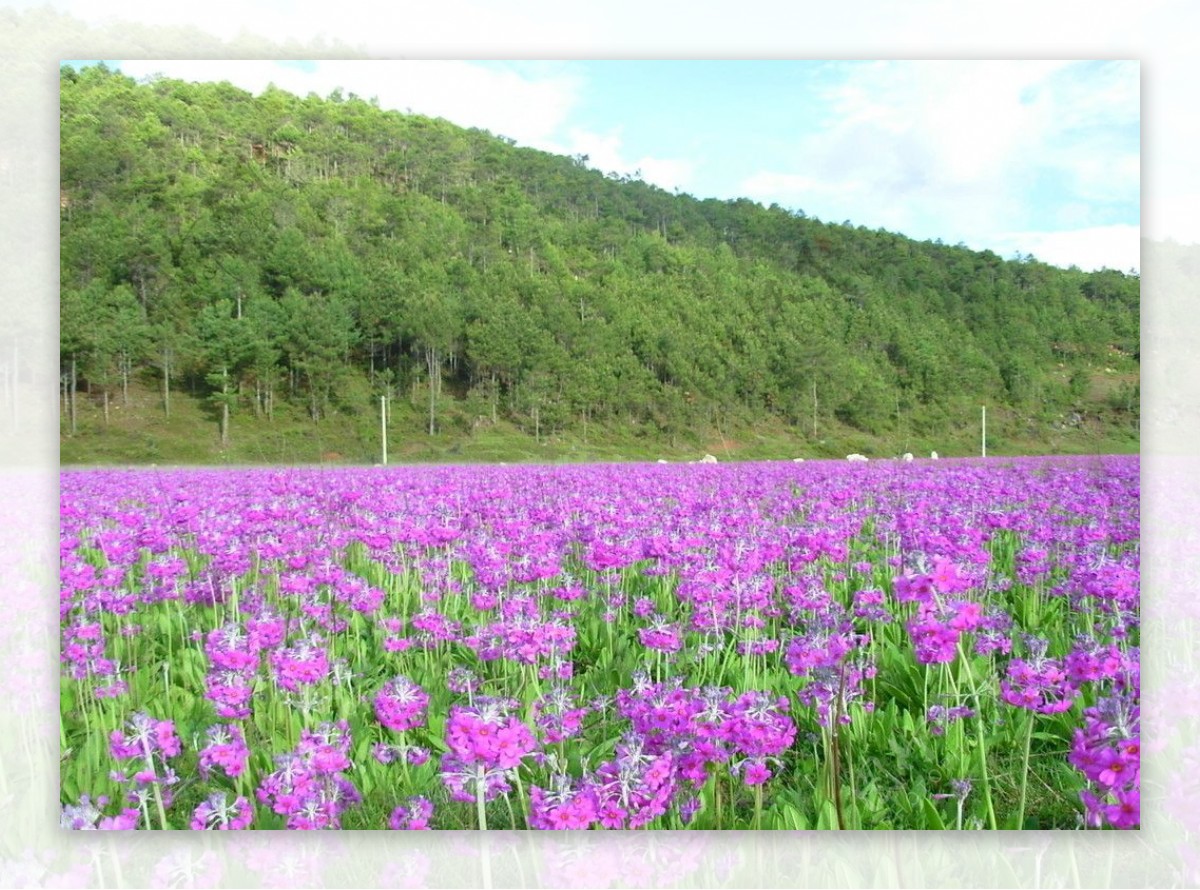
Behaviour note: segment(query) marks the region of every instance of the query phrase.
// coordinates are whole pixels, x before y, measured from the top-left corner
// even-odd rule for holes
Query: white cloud
[[[695,173],[696,166],[695,162],[685,159],[644,156],[635,162],[635,169],[641,169],[643,180],[667,190],[687,191]]]
[[[1123,272],[1140,269],[1141,238],[1139,226],[1114,225],[1064,231],[1007,233],[997,236],[991,244],[978,246],[986,247],[1006,258],[1011,258],[1014,252],[1029,253],[1042,262],[1063,267],[1074,265],[1085,271],[1094,271],[1105,267]]]
[[[749,196],[765,202],[776,200],[827,220],[884,228],[922,239],[933,238],[987,247],[1024,232],[1032,241],[1016,249],[1038,255],[1038,247],[1057,263],[1091,266],[1093,253],[1089,235],[1050,237],[1043,229],[1115,234],[1132,227],[1134,264],[1138,245],[1136,226],[1110,226],[1116,214],[1136,203],[1140,192],[1140,157],[1127,136],[1139,123],[1137,63],[1096,66],[1063,61],[989,62],[881,62],[849,65],[845,79],[825,91],[833,111],[830,124],[798,141],[789,168],[761,171],[743,180],[739,188]],[[1102,253],[1113,247],[1105,234],[1096,249]],[[1113,128],[1124,128],[1124,143],[1112,137]],[[1072,244],[1080,250],[1078,257],[1066,257]],[[1131,254],[1125,247],[1120,263]]]
[[[569,129],[566,141],[560,144],[549,140],[536,147],[559,154],[574,156],[587,155],[587,166],[606,174],[615,173],[625,176],[639,175],[643,181],[660,187],[669,191],[675,189],[685,190],[692,181],[696,168],[696,163],[688,159],[659,157],[647,155],[634,159],[625,157],[620,129],[605,133],[599,133],[579,127]]]

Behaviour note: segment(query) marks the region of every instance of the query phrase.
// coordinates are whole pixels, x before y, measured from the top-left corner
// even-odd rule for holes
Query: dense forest
[[[589,168],[587,156],[569,158],[525,148],[502,136],[380,107],[353,94],[299,97],[271,87],[258,97],[227,84],[196,84],[162,78],[139,83],[101,65],[61,69],[61,359],[64,438],[76,435],[80,396],[104,411],[128,401],[130,387],[152,387],[163,419],[184,394],[209,406],[215,435],[226,444],[243,424],[269,424],[280,412],[303,413],[313,425],[371,416],[385,394],[410,408],[397,418],[411,436],[506,422],[536,438],[631,424],[663,443],[770,422],[815,440],[831,424],[881,437],[897,429],[935,431],[989,403],[1018,413],[1036,427],[1078,410],[1094,375],[1105,370],[1126,382],[1107,394],[1105,421],[1137,429],[1140,279],[1118,271],[1085,272],[842,224],[747,200],[702,200]]]

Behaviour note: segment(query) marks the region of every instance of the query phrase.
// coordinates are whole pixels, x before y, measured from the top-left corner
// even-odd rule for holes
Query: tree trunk
[[[426,357],[427,367],[429,374],[429,435],[434,435],[436,428],[436,402],[440,385],[441,373],[440,354],[437,347],[426,346]]]
[[[818,410],[816,383],[814,379],[812,385],[813,407],[813,438],[817,438],[817,408]]]
[[[77,431],[77,408],[76,404],[77,384],[77,370],[75,357],[73,356],[71,362],[71,367],[69,387],[69,397],[70,431],[73,437]]]
[[[228,396],[228,372],[227,368],[223,368],[222,375],[222,408],[220,430],[220,441],[223,448],[228,445],[229,437],[229,407],[227,398]]]
[[[170,361],[171,355],[169,349],[164,349],[162,353],[163,367],[163,376],[162,380],[163,388],[163,405],[166,418],[170,416]]]

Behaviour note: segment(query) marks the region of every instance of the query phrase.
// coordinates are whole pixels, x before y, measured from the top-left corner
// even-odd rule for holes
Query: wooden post
[[[812,384],[813,412],[813,438],[817,438],[817,410],[818,410],[816,382],[814,377]]]
[[[387,415],[386,396],[381,396],[381,439],[382,465],[387,466]]]

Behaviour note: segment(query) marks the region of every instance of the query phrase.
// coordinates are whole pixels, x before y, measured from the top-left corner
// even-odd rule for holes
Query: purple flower
[[[420,686],[405,676],[398,676],[386,684],[377,694],[374,700],[375,714],[380,723],[390,730],[401,732],[417,728],[425,723],[425,711],[429,701],[428,696]]]
[[[434,808],[432,803],[426,798],[419,796],[409,797],[406,803],[394,809],[388,821],[388,828],[392,830],[428,830]]]
[[[242,729],[236,725],[217,724],[208,728],[206,732],[209,742],[200,754],[199,767],[202,776],[208,778],[210,772],[213,767],[220,767],[228,777],[235,778],[245,771],[250,753],[245,741]]]
[[[253,808],[245,797],[239,796],[230,804],[227,792],[216,792],[199,805],[194,812],[190,826],[192,830],[240,830],[248,828],[253,818]]]

